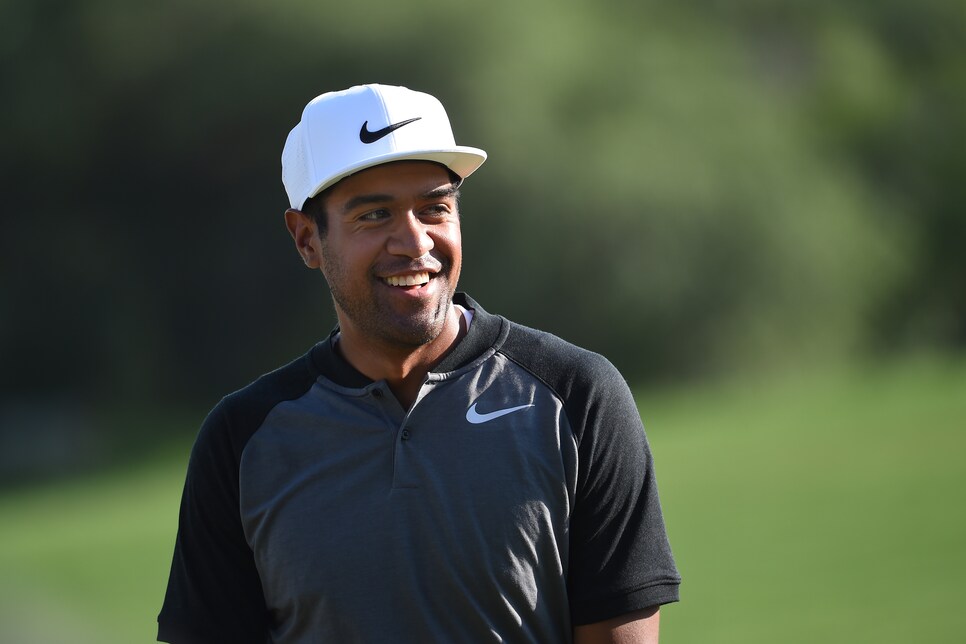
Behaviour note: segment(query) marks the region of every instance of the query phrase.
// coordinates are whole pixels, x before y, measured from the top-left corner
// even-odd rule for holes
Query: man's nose
[[[435,245],[433,240],[429,234],[428,226],[421,221],[413,212],[408,212],[400,220],[399,224],[395,226],[387,248],[390,253],[397,255],[403,255],[413,258],[421,257],[430,251]]]

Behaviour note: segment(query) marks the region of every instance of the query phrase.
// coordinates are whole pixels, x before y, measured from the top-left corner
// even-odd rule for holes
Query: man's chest
[[[351,394],[316,385],[305,397],[278,406],[245,448],[240,475],[241,517],[270,605],[285,613],[306,602],[348,615],[373,601],[392,604],[405,589],[433,587],[443,594],[477,586],[480,594],[502,597],[526,613],[540,587],[563,584],[567,557],[567,531],[576,474],[576,449],[559,400],[538,382],[509,365],[497,363],[453,379],[427,383],[412,410],[401,410],[383,383]],[[384,580],[374,588],[371,579]]]

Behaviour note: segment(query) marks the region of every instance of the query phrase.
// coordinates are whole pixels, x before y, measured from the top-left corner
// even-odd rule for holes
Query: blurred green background
[[[306,350],[335,322],[322,280],[302,267],[281,222],[286,201],[279,177],[281,145],[305,103],[320,92],[366,82],[402,84],[442,98],[460,143],[485,148],[491,159],[463,187],[464,287],[487,308],[610,356],[634,386],[655,452],[669,529],[683,577],[682,601],[662,613],[663,642],[960,642],[965,593],[966,313],[966,5],[947,0],[791,3],[765,0],[529,3],[236,1],[6,0],[0,7],[0,149],[6,213],[0,227],[0,642],[150,642],[165,585],[187,452],[204,413],[223,395]]]

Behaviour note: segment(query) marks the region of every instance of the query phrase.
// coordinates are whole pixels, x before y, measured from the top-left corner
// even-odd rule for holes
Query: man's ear
[[[322,261],[320,242],[317,232],[317,224],[311,216],[294,209],[287,209],[284,214],[287,229],[292,237],[298,252],[306,266],[313,269],[319,269]]]

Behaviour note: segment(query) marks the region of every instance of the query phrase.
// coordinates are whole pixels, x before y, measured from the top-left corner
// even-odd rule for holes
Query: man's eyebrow
[[[451,197],[456,197],[459,193],[459,185],[455,183],[451,183],[429,191],[420,196],[425,199],[435,199]]]
[[[393,196],[386,194],[364,194],[354,196],[347,200],[343,206],[343,212],[347,213],[362,205],[383,204],[393,200]]]
[[[367,205],[382,204],[391,202],[395,199],[394,195],[373,193],[374,194],[363,194],[354,196],[347,200],[343,206],[343,213],[347,213],[361,206]],[[459,193],[459,184],[451,183],[428,191],[420,195],[419,199],[429,200],[452,197],[458,197]]]

